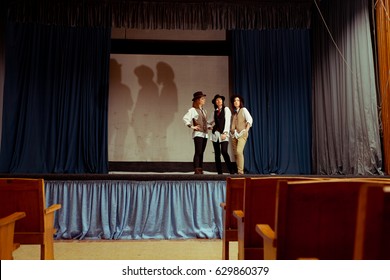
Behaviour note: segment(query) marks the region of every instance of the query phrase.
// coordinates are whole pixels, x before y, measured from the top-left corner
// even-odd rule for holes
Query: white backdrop
[[[226,96],[226,105],[229,105],[229,88],[228,57],[218,56],[143,55],[119,54],[111,54],[109,102],[108,131],[108,141],[109,161],[156,161],[191,162],[194,150],[191,134],[191,130],[184,125],[182,117],[192,105],[193,93],[199,90],[207,94],[206,108],[210,117],[214,109],[211,101],[215,94],[220,94]],[[205,162],[214,162],[214,157],[212,143],[208,141],[204,159]]]

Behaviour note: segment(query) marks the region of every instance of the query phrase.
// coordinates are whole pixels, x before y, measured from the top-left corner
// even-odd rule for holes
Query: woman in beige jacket
[[[245,146],[248,136],[249,130],[253,123],[253,119],[251,115],[248,110],[244,106],[244,101],[242,97],[238,95],[233,95],[231,98],[231,102],[233,105],[233,112],[230,131],[232,139],[231,140],[233,152],[236,160],[238,174],[244,174],[244,150]]]

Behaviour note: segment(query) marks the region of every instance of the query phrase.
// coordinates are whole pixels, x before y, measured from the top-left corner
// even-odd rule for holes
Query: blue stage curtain
[[[55,226],[58,230],[56,235],[56,239],[176,239],[199,238],[221,238],[223,230],[222,209],[219,204],[225,200],[225,181],[107,181],[45,181],[46,205],[58,203],[62,205],[61,209],[55,213]]]
[[[256,30],[232,31],[232,54],[233,88],[235,93],[243,96],[245,106],[253,116],[254,122],[244,151],[246,172],[264,174],[274,173],[281,174],[311,174],[311,78],[310,37],[309,30],[303,29],[292,30]]]
[[[11,173],[106,173],[108,169],[107,135],[108,82],[111,28],[96,28],[52,26],[36,24],[21,24],[8,22],[6,33],[6,59],[2,141],[0,159],[0,172]]]

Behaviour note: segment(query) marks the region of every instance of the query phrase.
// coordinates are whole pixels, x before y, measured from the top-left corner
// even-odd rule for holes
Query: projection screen
[[[141,161],[154,162],[192,162],[194,147],[190,129],[183,124],[182,117],[192,105],[192,96],[195,91],[202,91],[207,95],[206,108],[210,117],[214,110],[211,100],[215,94],[225,95],[229,107],[229,79],[228,56],[152,55],[124,54],[111,54],[110,67],[110,78],[108,122],[108,141],[109,161],[122,161],[137,162]],[[214,162],[214,156],[212,144],[209,139],[204,156],[204,162]]]

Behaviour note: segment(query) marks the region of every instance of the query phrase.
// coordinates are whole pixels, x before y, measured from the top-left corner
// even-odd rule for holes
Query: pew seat
[[[233,215],[233,211],[237,209],[242,209],[243,200],[245,184],[245,178],[241,177],[228,177],[226,180],[226,189],[225,202],[220,203],[223,213],[223,233],[222,258],[224,260],[229,260],[229,242],[236,242],[238,239],[237,222]]]
[[[16,212],[0,219],[0,260],[13,260],[13,251],[19,247],[19,243],[14,243],[14,235],[15,223],[27,215],[23,212]]]
[[[15,226],[14,241],[21,244],[36,244],[40,245],[41,251],[41,260],[50,260],[54,259],[54,251],[53,247],[54,235],[56,231],[54,228],[54,216],[56,211],[61,208],[61,204],[55,204],[46,208],[44,186],[44,179],[2,178],[0,178],[0,216],[4,216],[9,215],[15,212],[26,212],[26,218],[19,221]]]
[[[290,181],[313,180],[324,180],[315,177],[295,176],[268,176],[264,177],[250,177],[246,178],[242,208],[233,211],[233,214],[237,221],[238,235],[238,260],[256,260],[263,259],[263,239],[256,233],[255,228],[256,224],[268,224],[272,227],[274,227],[277,185],[280,180]]]
[[[331,180],[299,182],[280,181],[277,188],[276,215],[274,228],[267,224],[257,224],[255,230],[264,239],[264,259],[280,259],[284,260],[301,259],[350,260],[354,258],[356,230],[361,187],[383,187],[384,183],[380,182],[338,179]]]
[[[390,260],[390,186],[386,185],[377,187],[367,186],[362,187],[359,197],[359,205],[357,221],[357,228],[355,238],[354,260]]]

